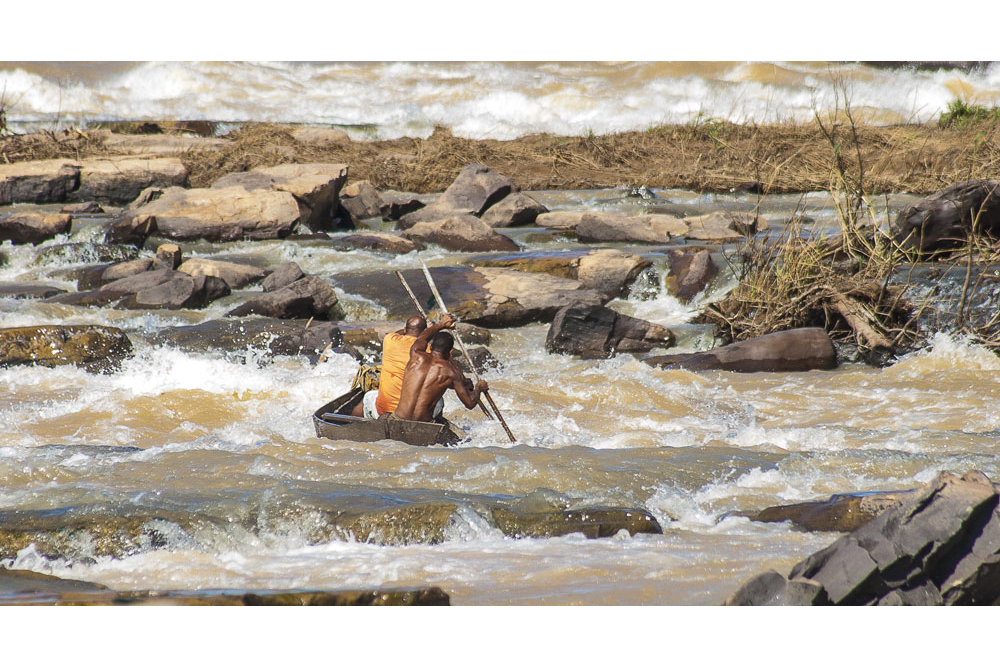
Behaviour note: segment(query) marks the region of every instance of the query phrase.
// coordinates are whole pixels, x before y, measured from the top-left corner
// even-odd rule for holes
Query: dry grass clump
[[[64,130],[59,132],[43,131],[27,135],[12,135],[0,136],[0,162],[7,163],[36,160],[57,159],[79,160],[88,157],[98,157],[111,155],[115,153],[104,147],[104,138],[98,133],[83,132],[76,130]]]

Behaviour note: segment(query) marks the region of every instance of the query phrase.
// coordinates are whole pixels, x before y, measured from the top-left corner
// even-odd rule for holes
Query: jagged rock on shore
[[[871,605],[991,605],[1000,602],[1000,497],[994,484],[980,472],[974,470],[961,477],[945,472],[917,490],[900,506],[884,511],[871,521],[794,566],[786,578],[773,570],[749,581],[725,602],[731,605],[796,604]],[[793,587],[822,588],[815,597],[786,594]]]
[[[811,531],[849,532],[861,527],[886,510],[900,506],[912,495],[913,489],[904,491],[853,493],[836,494],[825,500],[770,507],[753,514],[746,515],[754,521],[769,522],[778,522],[789,521],[801,528]]]
[[[60,159],[18,162],[11,164],[0,164],[0,206],[15,203],[49,203],[65,201],[70,193],[79,187],[80,177],[80,167],[70,160]]]

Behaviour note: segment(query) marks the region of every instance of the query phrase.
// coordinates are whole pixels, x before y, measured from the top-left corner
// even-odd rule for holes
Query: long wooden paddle
[[[421,261],[425,278],[441,310],[446,314],[450,314],[435,284],[427,265]],[[511,442],[516,442],[516,439],[512,433],[488,391],[482,393],[487,399],[495,415],[502,425]],[[456,328],[454,332],[455,339],[458,343],[477,382],[482,381],[472,361]]]
[[[426,321],[427,315],[409,285],[400,271],[395,271],[397,276],[405,290],[411,299],[418,312]],[[482,411],[490,420],[496,419],[487,408],[480,398],[478,404],[478,405]]]

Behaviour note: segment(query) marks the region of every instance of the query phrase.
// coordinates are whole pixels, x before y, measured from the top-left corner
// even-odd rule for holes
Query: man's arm
[[[439,321],[427,327],[416,339],[410,349],[410,360],[412,361],[418,353],[426,353],[429,340],[440,330],[448,328],[455,328],[456,320],[452,315],[448,314]]]
[[[474,409],[478,404],[482,393],[488,390],[488,385],[485,380],[480,380],[473,389],[471,382],[453,365],[454,373],[452,387],[465,407],[469,409]]]

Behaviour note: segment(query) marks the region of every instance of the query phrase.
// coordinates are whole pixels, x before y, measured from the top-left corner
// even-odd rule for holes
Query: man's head
[[[430,349],[432,353],[437,353],[446,358],[450,356],[454,343],[454,339],[452,335],[446,331],[439,331],[430,339]]]
[[[404,329],[404,334],[411,336],[419,336],[426,328],[426,321],[424,317],[418,316],[413,316],[407,320]]]

